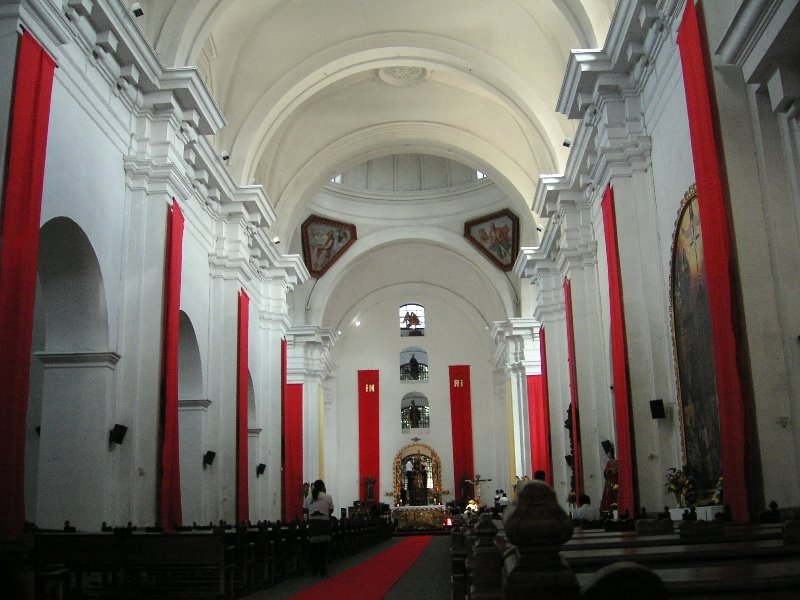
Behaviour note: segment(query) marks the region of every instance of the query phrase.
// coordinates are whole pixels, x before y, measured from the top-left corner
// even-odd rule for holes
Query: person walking
[[[307,516],[308,522],[310,548],[309,557],[311,573],[326,576],[328,567],[328,557],[331,538],[331,518],[334,508],[332,497],[326,493],[325,483],[321,480],[317,480],[313,483],[311,494],[306,497],[303,508]]]

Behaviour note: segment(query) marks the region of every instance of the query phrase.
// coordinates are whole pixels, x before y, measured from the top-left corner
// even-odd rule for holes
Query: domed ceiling
[[[521,245],[537,245],[537,224],[530,207],[540,175],[561,172],[568,154],[562,140],[573,135],[574,124],[554,111],[571,49],[602,47],[616,0],[370,0],[140,0],[145,14],[137,20],[166,66],[197,66],[228,121],[214,141],[218,149],[229,153],[228,167],[239,184],[262,184],[279,218],[270,233],[284,241],[283,252],[300,253],[300,227],[310,214],[336,219],[342,217],[359,227],[359,234],[338,274],[321,276],[344,281],[346,270],[395,248],[412,245],[415,255],[428,249],[439,259],[443,248],[454,265],[497,292],[498,301],[483,310],[486,322],[519,316],[519,285],[477,256],[473,247],[459,239],[466,220],[507,209],[519,218]],[[465,172],[487,174],[486,181],[477,181],[462,199],[439,196],[435,203],[421,191],[453,187],[452,180],[414,187],[402,156],[426,156],[425,162],[462,166]],[[383,160],[401,165],[390,185],[342,185],[374,191],[412,193],[414,218],[404,217],[385,206],[386,194],[340,194],[330,183],[336,175],[354,174]],[[364,297],[329,280],[323,293],[308,291],[304,305],[309,324],[328,326],[336,317],[325,314],[331,297],[341,306],[353,306]],[[470,294],[467,289],[452,288],[453,295]]]

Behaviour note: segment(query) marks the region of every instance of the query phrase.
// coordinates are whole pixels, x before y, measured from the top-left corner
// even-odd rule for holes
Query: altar
[[[392,512],[392,516],[396,524],[396,529],[401,530],[423,530],[440,529],[444,528],[444,522],[446,514],[446,510],[444,506],[440,505],[424,505],[420,506],[402,506],[395,508]]]

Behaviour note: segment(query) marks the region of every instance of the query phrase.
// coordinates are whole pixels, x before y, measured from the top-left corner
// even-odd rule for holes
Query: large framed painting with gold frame
[[[692,185],[683,198],[674,232],[671,260],[670,285],[670,308],[679,406],[681,439],[684,463],[694,470],[698,502],[709,499],[721,474],[721,449],[718,400],[716,388],[709,301],[701,222],[695,185]]]

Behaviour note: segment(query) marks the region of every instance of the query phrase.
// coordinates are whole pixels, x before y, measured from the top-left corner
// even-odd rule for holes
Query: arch
[[[359,73],[395,66],[422,67],[453,78],[473,93],[492,99],[511,115],[529,139],[529,143],[538,163],[537,173],[555,171],[558,164],[554,140],[561,141],[566,133],[565,122],[552,109],[550,104],[529,81],[523,79],[500,60],[465,43],[435,35],[404,32],[393,32],[367,35],[337,44],[308,58],[284,75],[261,95],[237,129],[232,145],[235,156],[242,156],[240,178],[246,182],[255,175],[257,163],[282,126],[308,100],[326,88]],[[559,56],[558,67],[553,70],[559,82],[562,75]],[[537,153],[536,140],[545,151]]]
[[[180,311],[179,320],[179,373],[178,377],[179,387],[179,400],[195,400],[203,398],[203,372],[200,351],[195,331],[190,319],[184,311]]]
[[[182,514],[184,522],[189,523],[193,522],[202,523],[207,521],[206,485],[203,474],[202,454],[207,450],[206,445],[208,422],[208,408],[211,403],[203,397],[203,373],[201,355],[196,333],[190,317],[184,311],[180,311],[179,322],[179,372],[178,376],[179,398],[179,452]]]
[[[460,256],[474,269],[476,276],[488,282],[495,295],[491,300],[502,312],[502,318],[491,319],[479,311],[484,325],[488,327],[493,320],[502,320],[516,316],[516,293],[507,277],[476,252],[474,248],[461,236],[453,232],[433,227],[408,227],[387,229],[359,238],[347,253],[331,267],[326,276],[317,281],[306,303],[307,324],[323,324],[323,317],[328,317],[327,306],[331,298],[339,286],[343,277],[358,265],[360,260],[381,248],[410,240],[417,244],[427,243],[447,249]],[[466,296],[451,288],[443,288],[442,284],[432,284],[449,291],[468,302]],[[331,326],[341,329],[338,317]],[[375,290],[366,290],[364,296],[369,296]]]
[[[109,350],[109,329],[105,285],[97,256],[85,232],[75,221],[65,217],[55,217],[44,224],[40,231],[37,296],[35,302],[36,325],[34,353],[40,367],[32,369],[32,386],[41,396],[33,401],[39,410],[38,459],[35,464],[36,471],[26,472],[26,487],[36,489],[35,514],[29,515],[42,527],[60,527],[66,518],[78,526],[87,527],[103,514],[108,501],[104,479],[114,467],[114,456],[108,452],[108,425],[114,422],[115,398],[115,365],[119,357]],[[32,477],[38,478],[34,487],[30,482]],[[32,460],[27,466],[35,467]]]
[[[430,466],[430,481],[431,485],[428,491],[428,503],[441,504],[443,495],[450,492],[442,489],[441,478],[441,461],[439,455],[431,446],[420,443],[412,443],[404,446],[396,453],[393,463],[393,491],[396,505],[401,503],[401,490],[405,489],[405,463],[408,458],[423,457]]]
[[[525,222],[533,219],[528,200],[533,197],[538,183],[538,173],[525,168],[495,145],[469,132],[450,126],[437,123],[424,123],[394,122],[367,127],[342,137],[308,158],[292,177],[276,199],[275,205],[281,237],[288,239],[302,220],[307,202],[329,182],[332,173],[357,165],[377,157],[401,153],[424,153],[451,159],[490,174],[492,180],[506,196],[514,211]],[[487,165],[486,156],[492,156],[492,165]]]
[[[40,250],[38,270],[41,295],[46,322],[46,351],[106,351],[109,344],[108,315],[104,281],[97,256],[86,234],[76,222],[66,217],[56,217],[44,224],[40,232]]]

